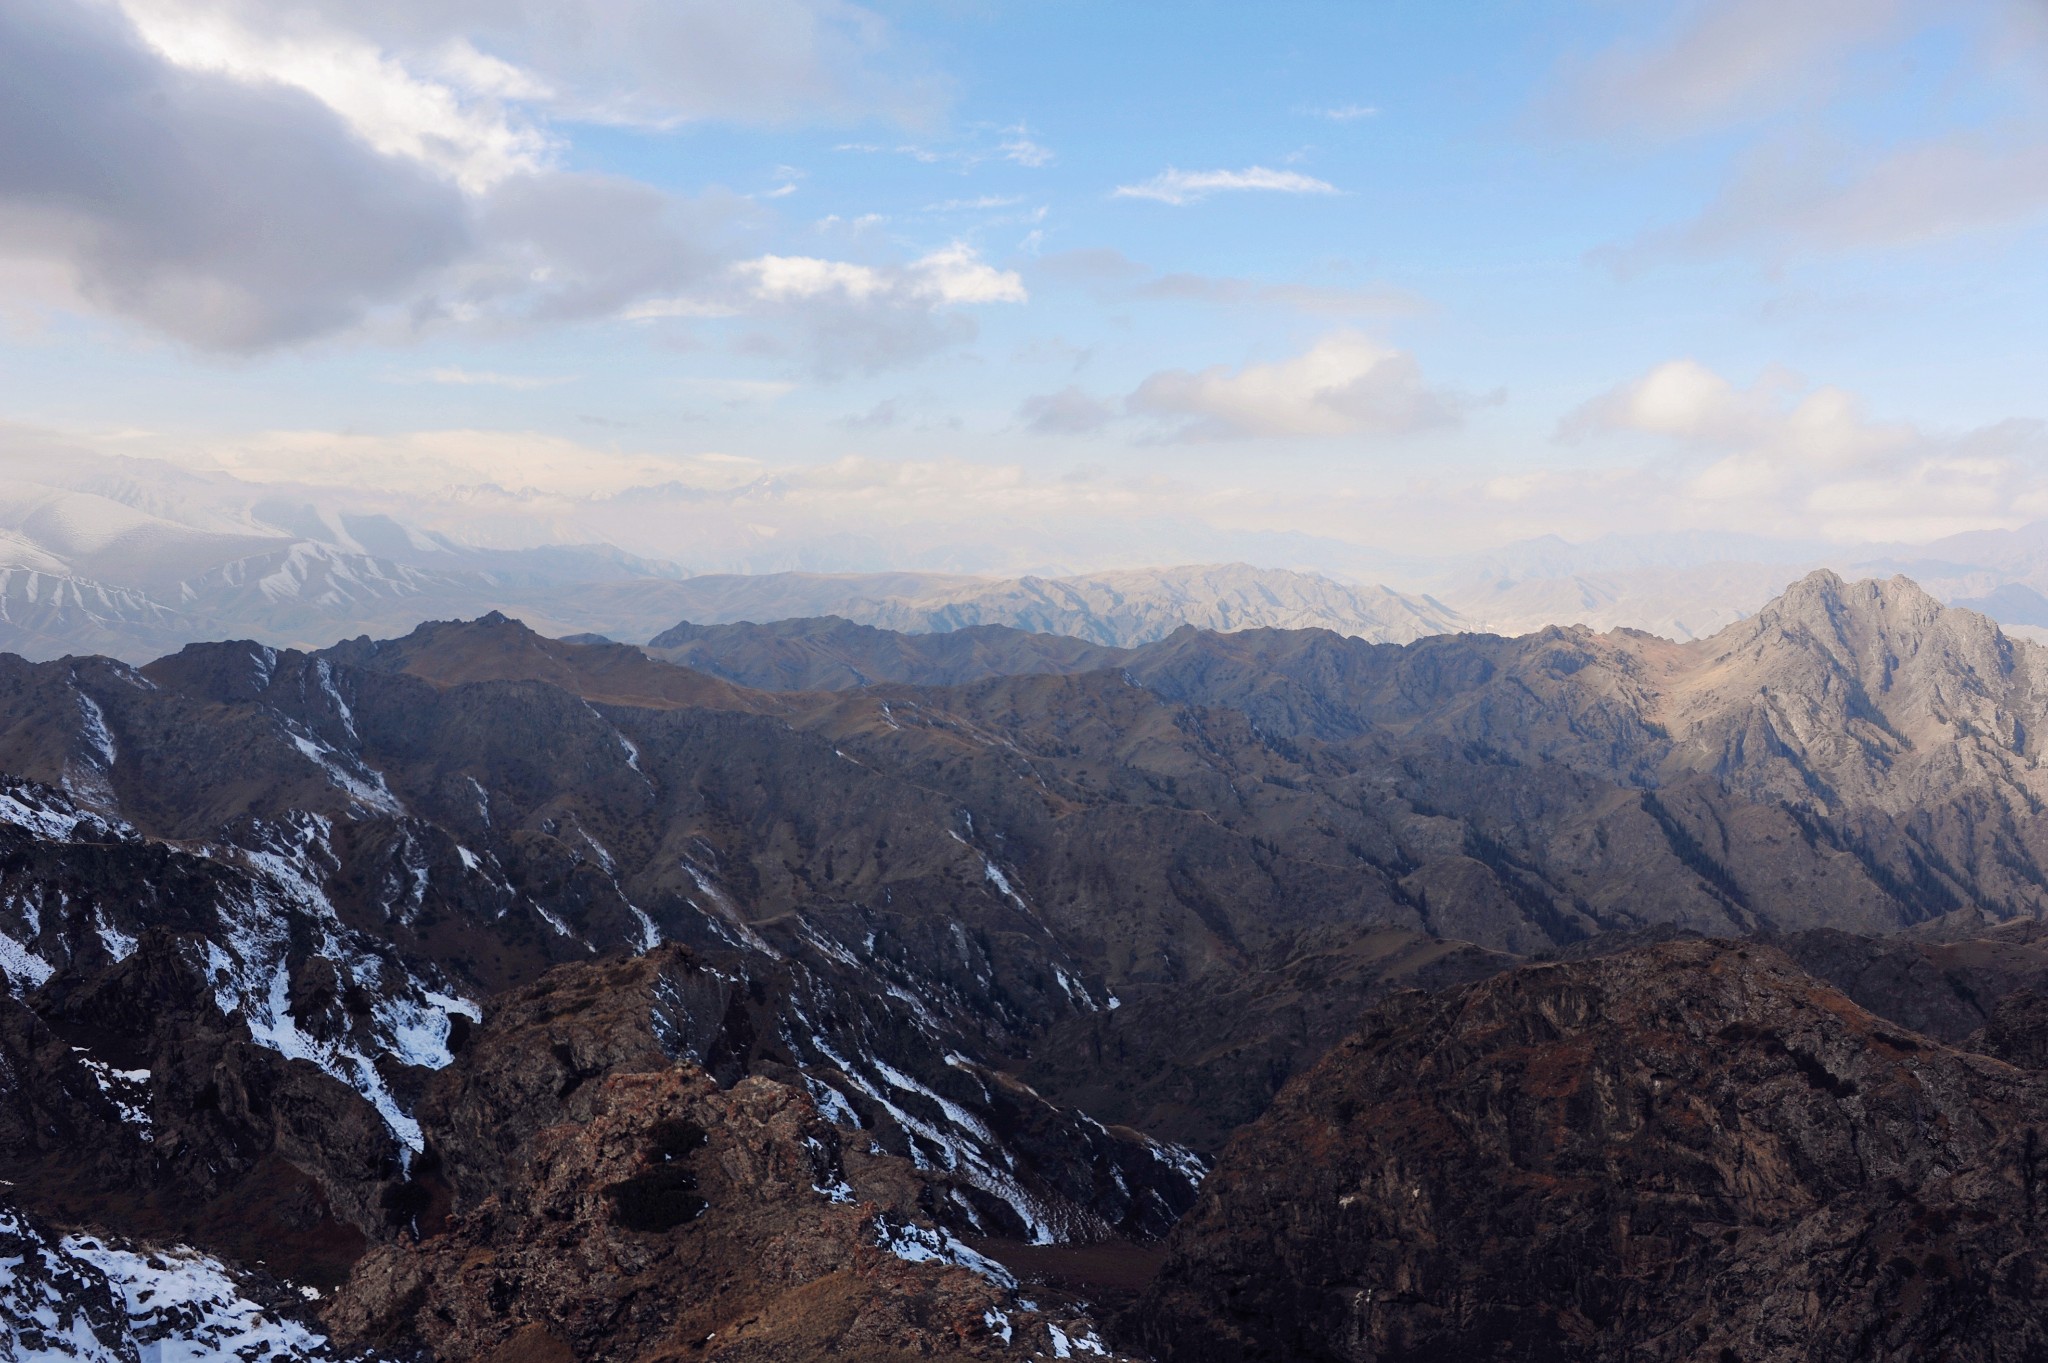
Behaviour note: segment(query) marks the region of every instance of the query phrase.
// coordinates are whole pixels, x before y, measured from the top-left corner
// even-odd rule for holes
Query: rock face
[[[2048,1209],[2048,1091],[2031,1072],[1943,1046],[1878,1020],[1760,945],[1694,942],[1659,945],[1597,960],[1524,968],[1479,984],[1391,1001],[1236,1138],[1172,1240],[1170,1256],[1137,1321],[1137,1331],[1170,1363],[1234,1360],[1668,1360],[2011,1359],[2045,1355],[2037,1222]]]
[[[730,1363],[839,1357],[864,1360],[999,1359],[1099,1342],[1087,1317],[1044,1300],[1024,1306],[1008,1274],[943,1232],[926,1212],[946,1181],[835,1130],[799,1086],[751,1076],[724,1090],[698,1065],[680,1057],[669,1004],[692,962],[671,948],[618,966],[567,966],[500,1002],[459,1062],[439,1076],[421,1111],[429,1143],[418,1203],[418,1236],[372,1250],[324,1315],[343,1342],[404,1351],[426,1345],[438,1359],[708,1359]]]

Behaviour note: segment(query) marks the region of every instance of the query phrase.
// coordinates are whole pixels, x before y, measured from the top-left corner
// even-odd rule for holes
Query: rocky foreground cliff
[[[2022,1359],[2048,1356],[2039,1226],[2048,1206],[2048,1086],[2024,1044],[2010,1061],[1942,1045],[1867,1013],[1766,946],[1697,942],[1643,948],[1592,961],[1526,967],[1482,983],[1389,1001],[1235,1139],[1174,1235],[1166,1265],[1131,1326],[1174,1363],[1268,1360],[1419,1363],[1423,1360],[1684,1360],[1783,1363],[1860,1359]]]

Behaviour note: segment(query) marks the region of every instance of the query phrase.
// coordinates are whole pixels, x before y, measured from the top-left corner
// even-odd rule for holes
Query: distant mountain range
[[[240,636],[276,647],[323,647],[348,637],[402,633],[421,621],[505,611],[554,636],[586,633],[641,644],[681,623],[713,625],[829,616],[908,634],[994,624],[1124,648],[1155,642],[1177,629],[1320,628],[1380,643],[1458,632],[1526,633],[1554,623],[1643,630],[1676,640],[1702,638],[1751,615],[1793,580],[1819,566],[1855,576],[1907,573],[1938,599],[1978,609],[2023,635],[2048,629],[2048,526],[1973,533],[1922,546],[1797,544],[1735,535],[1612,536],[1578,545],[1547,537],[1484,553],[1399,558],[1274,541],[1271,553],[1303,552],[1294,569],[1231,564],[979,576],[915,570],[723,572],[732,556],[677,526],[666,559],[633,554],[604,543],[553,542],[587,524],[519,501],[522,519],[502,520],[499,496],[481,498],[476,523],[527,547],[481,547],[413,524],[396,498],[374,509],[333,490],[265,486],[178,470],[162,463],[85,455],[0,462],[0,648],[38,659],[97,652],[139,663],[191,642]],[[837,553],[821,540],[784,557],[829,569]],[[873,562],[872,545],[842,561]]]

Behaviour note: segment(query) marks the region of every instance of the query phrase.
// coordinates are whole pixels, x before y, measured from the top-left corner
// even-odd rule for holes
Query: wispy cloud
[[[956,147],[938,147],[917,143],[890,144],[866,142],[837,143],[832,150],[845,153],[902,155],[922,164],[954,166],[964,171],[989,162],[1000,161],[1035,169],[1051,165],[1056,158],[1052,150],[1037,142],[1024,123],[999,128],[983,127],[979,141]]]
[[[873,372],[971,341],[976,325],[964,312],[982,305],[1027,303],[1030,296],[1020,273],[991,266],[968,244],[959,241],[906,262],[872,263],[805,255],[766,254],[733,263],[698,289],[668,297],[642,300],[618,314],[626,320],[747,317],[766,329],[736,339],[738,347],[758,355],[786,355],[793,349],[810,353],[816,377],[831,378],[850,371]]]
[[[1111,197],[1152,200],[1178,206],[1195,202],[1217,193],[1254,191],[1314,195],[1333,195],[1340,192],[1333,184],[1299,172],[1278,170],[1256,165],[1240,170],[1185,171],[1171,167],[1148,181],[1116,187]]]
[[[1430,310],[1430,301],[1409,291],[1385,284],[1359,286],[1335,283],[1279,282],[1185,272],[1159,273],[1111,248],[1083,248],[1048,257],[1035,266],[1035,273],[1055,282],[1086,287],[1105,300],[1184,303],[1240,308],[1275,308],[1315,315],[1354,318],[1416,314]]]
[[[1029,397],[1021,404],[1018,414],[1028,431],[1043,435],[1082,435],[1100,430],[1118,417],[1118,408],[1109,402],[1091,395],[1076,385],[1070,385],[1056,392]]]
[[[1303,110],[1308,115],[1340,123],[1354,122],[1378,116],[1380,110],[1375,106],[1351,103],[1332,106],[1310,107]]]
[[[1002,130],[1004,139],[999,143],[997,149],[1002,158],[1022,166],[1037,168],[1051,164],[1055,157],[1051,150],[1038,143],[1032,138],[1026,125],[1020,123]]]
[[[1017,206],[1024,202],[1023,196],[981,196],[976,198],[951,199],[927,205],[920,211],[938,213],[992,210]]]
[[[523,391],[549,388],[576,381],[577,376],[520,375],[455,367],[438,367],[395,377],[395,382],[424,383],[469,387],[494,387]]]
[[[1716,4],[1677,7],[1677,21],[1647,40],[1623,42],[1566,68],[1557,104],[1568,121],[1588,131],[1635,137],[1685,135],[1725,124],[1755,121],[1793,105],[1812,102],[1830,92],[1858,48],[1896,33],[1902,20],[1924,11],[1908,0],[1806,0],[1792,5],[1775,0],[1725,0]]]
[[[695,377],[682,380],[683,387],[712,399],[731,405],[772,402],[794,391],[798,385],[787,381],[769,381],[733,378]]]
[[[799,182],[806,178],[806,172],[798,168],[785,165],[776,167],[774,178],[779,182],[775,188],[760,193],[757,197],[765,199],[776,199],[786,197],[797,192]]]

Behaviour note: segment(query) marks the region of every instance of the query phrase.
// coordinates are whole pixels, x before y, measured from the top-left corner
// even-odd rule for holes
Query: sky
[[[1098,568],[1132,561],[1464,551],[1535,536],[1735,532],[1823,542],[1909,541],[2048,518],[2048,233],[2048,0],[1598,0],[1221,4],[1042,0],[12,0],[0,9],[0,454],[16,477],[82,450],[375,501],[477,543],[600,538],[684,563],[710,539],[802,542],[790,565]]]

